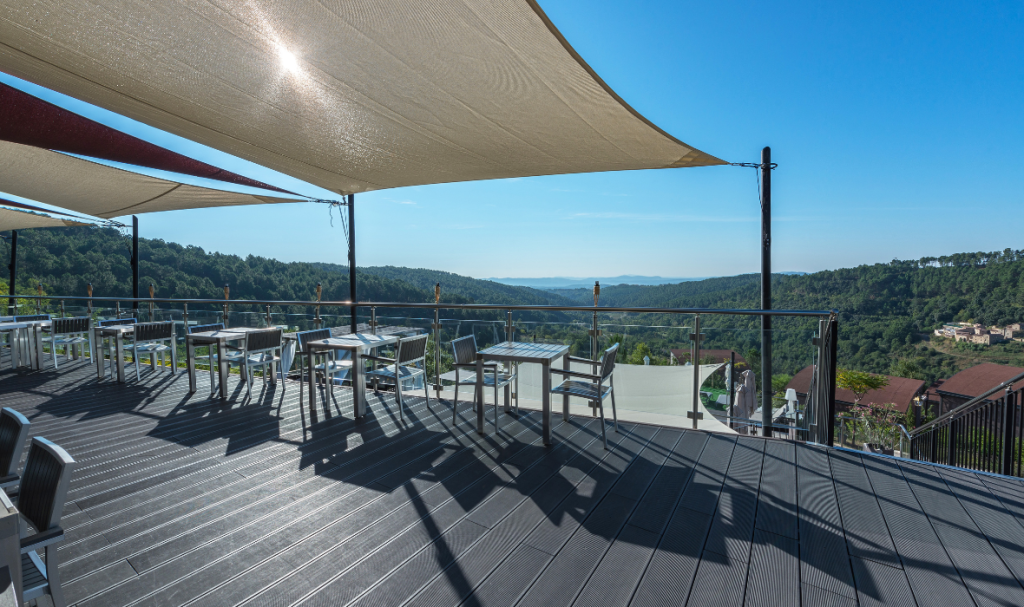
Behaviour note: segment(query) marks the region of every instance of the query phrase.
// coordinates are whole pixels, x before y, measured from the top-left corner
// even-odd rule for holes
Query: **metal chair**
[[[476,371],[476,356],[478,351],[474,334],[463,337],[451,341],[454,354],[453,368],[455,372],[455,395],[453,405],[453,426],[456,422],[459,390],[461,385],[470,385],[475,388],[477,382]],[[507,372],[502,366],[495,362],[483,364],[484,373],[483,380],[485,388],[494,386],[494,427],[498,428],[498,414],[499,388],[505,387],[516,379],[516,374]],[[460,377],[460,370],[469,370],[469,375],[464,379]],[[515,395],[516,410],[518,413],[518,394]],[[483,406],[483,403],[475,403],[475,406]]]
[[[64,355],[66,360],[70,358],[76,345],[79,349],[79,355],[84,356],[84,344],[91,342],[89,336],[91,332],[91,318],[87,316],[68,318],[58,318],[51,321],[50,336],[42,338],[51,344],[51,352],[54,368],[58,370],[57,353],[57,347],[63,345],[65,349]],[[90,358],[92,355],[92,349],[90,345]]]
[[[173,320],[164,322],[140,323],[135,325],[134,340],[131,345],[126,348],[132,352],[137,381],[140,381],[139,360],[142,356],[149,355],[151,368],[155,371],[158,356],[162,368],[164,353],[169,352],[171,357],[171,375],[175,374],[177,369],[177,350],[176,346]]]
[[[66,607],[59,579],[57,543],[64,539],[63,529],[59,526],[75,462],[64,449],[41,437],[34,437],[32,441],[22,481],[17,506],[22,518],[20,527],[23,586],[22,601],[28,602],[48,592],[55,607]],[[39,557],[38,551],[45,547],[45,561]],[[29,526],[35,530],[30,535]]]
[[[588,400],[592,409],[600,409],[602,437],[605,449],[607,449],[607,443],[603,405],[603,400],[611,394],[614,425],[615,432],[618,432],[617,419],[612,374],[615,364],[619,344],[615,344],[606,350],[599,361],[568,356],[569,361],[590,364],[598,374],[589,374],[568,370],[551,368],[549,372],[569,377],[551,389],[551,393],[578,397]],[[572,380],[574,376],[588,381]],[[603,385],[607,380],[608,386]]]
[[[217,362],[217,355],[213,353],[215,351],[213,343],[205,346],[207,349],[207,354],[203,355],[197,354],[192,358],[196,361],[208,359],[211,385],[211,394],[215,391],[216,385],[215,379]],[[220,330],[224,329],[223,323],[213,323],[211,324],[187,326],[186,330],[188,334],[200,333]],[[195,347],[197,348],[204,347],[203,344]]]
[[[43,321],[47,321],[51,320],[51,314],[38,314],[36,315],[23,315],[14,317],[14,322],[24,322]]]
[[[415,337],[399,339],[395,347],[396,353],[394,359],[382,357],[366,355],[361,356],[362,359],[380,362],[390,365],[367,372],[367,378],[382,380],[395,383],[396,397],[400,414],[400,419],[404,420],[404,403],[402,389],[403,383],[421,376],[424,378],[424,388],[427,405],[430,406],[429,393],[429,387],[426,381],[426,372],[425,353],[428,334],[423,334]],[[418,362],[423,367],[416,367]]]
[[[32,336],[33,331],[19,331],[20,339],[21,351],[25,353],[30,357],[38,356],[38,360],[41,367],[43,352],[34,353],[37,348],[37,344]],[[18,315],[14,316],[14,322],[32,322],[47,321],[51,320],[51,314],[36,314],[32,315]]]
[[[5,489],[19,485],[20,477],[17,473],[24,447],[28,438],[30,423],[28,419],[20,413],[13,409],[5,407],[0,410],[0,489]]]
[[[281,361],[282,338],[283,332],[279,329],[253,331],[246,333],[244,350],[234,352],[228,352],[224,354],[224,360],[239,367],[240,372],[247,389],[247,398],[251,398],[252,375],[251,370],[258,367],[262,369],[264,384],[267,379],[267,367],[270,367],[271,383],[276,385],[276,367]]]
[[[324,362],[319,364],[312,361],[313,374],[321,374],[329,385],[332,395],[334,384],[333,375],[346,374],[352,369],[352,359],[344,356],[348,354],[333,350],[317,353],[324,356]],[[301,362],[302,357],[310,356],[307,345],[309,342],[332,338],[331,330],[326,328],[296,333],[297,344],[296,357],[299,361],[300,375],[300,403],[304,389],[305,365]]]

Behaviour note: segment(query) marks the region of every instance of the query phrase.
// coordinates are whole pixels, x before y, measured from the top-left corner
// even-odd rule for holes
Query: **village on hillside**
[[[1007,341],[1024,341],[1024,335],[1022,335],[1021,323],[1015,323],[1000,327],[996,326],[986,327],[977,323],[962,322],[947,324],[934,331],[935,336],[952,339],[958,342],[965,342],[986,345],[990,345]]]

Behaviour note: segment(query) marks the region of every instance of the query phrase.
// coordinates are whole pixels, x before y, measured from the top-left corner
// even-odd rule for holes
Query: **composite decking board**
[[[769,441],[765,443],[764,457],[755,523],[755,528],[794,539],[798,537],[796,497],[797,492],[796,483],[795,444],[781,441]]]
[[[835,490],[829,467],[828,455],[824,448],[798,444],[796,451],[798,500],[799,504],[798,520],[800,539],[801,580],[802,586],[812,585],[830,593],[821,597],[831,599],[831,594],[837,594],[857,600],[846,541],[843,531]],[[808,592],[801,592],[803,605],[810,606],[818,603],[808,600]]]
[[[796,605],[800,603],[799,555],[797,539],[775,534],[762,529],[755,528],[754,532],[744,600],[744,605],[751,605],[755,606]]]
[[[955,496],[937,468],[913,464],[901,464],[900,467],[929,518],[937,535],[968,589],[978,604],[995,604],[1024,605],[1024,589],[975,522],[959,499]]]
[[[359,483],[366,484],[391,473],[393,466],[388,466],[388,461],[360,459],[364,463],[344,475],[332,468],[320,471],[311,467],[261,486],[252,493],[237,495],[231,500],[135,536],[130,537],[96,554],[89,555],[90,561],[81,565],[79,560],[69,562],[69,569],[95,567],[97,558],[127,558],[138,571],[142,572],[185,549],[211,541],[242,526],[251,525],[274,514],[274,509],[268,510],[264,504],[272,504],[274,500],[284,500],[279,509],[296,507],[293,501],[320,498],[322,493],[340,490],[354,491]],[[407,448],[407,444],[400,442],[393,443],[397,454],[379,453],[381,458],[394,457],[413,458],[433,455],[437,450],[437,445],[428,439]],[[347,479],[347,483],[336,482]]]
[[[670,516],[688,484],[697,461],[707,441],[707,433],[687,432],[682,436],[635,510],[631,524],[661,534]]]
[[[873,560],[892,567],[901,568],[901,564],[884,520],[876,497],[872,489],[859,455],[838,451],[831,451],[829,457],[841,518],[849,552],[852,557],[860,557]]]
[[[1020,584],[1024,582],[1024,528],[1012,514],[1005,509],[1001,501],[972,473],[939,469],[939,473],[946,481],[947,485],[958,498],[973,520]]]
[[[540,535],[545,538],[545,551],[525,543],[520,543],[502,562],[498,557],[503,555],[491,552],[491,570],[464,603],[478,604],[486,598],[495,604],[510,605],[517,603],[551,561],[560,548],[601,496],[607,493],[588,473],[598,468],[610,452],[603,449],[600,441],[588,447],[594,451],[589,457],[573,461],[583,465],[562,468],[557,476],[548,481],[552,486],[548,491],[538,491],[539,498],[522,505],[512,516],[531,517],[540,524],[529,532],[535,541]],[[609,445],[613,450],[617,448],[621,435],[613,435]],[[548,534],[553,525],[557,526],[558,533]]]
[[[779,441],[623,424],[635,436],[655,437],[645,451],[614,442],[636,440],[609,432],[611,451],[604,451],[594,418],[578,417],[568,425],[555,420],[553,449],[539,448],[540,413],[503,414],[501,433],[480,436],[467,406],[453,429],[450,402],[412,398],[406,422],[399,422],[392,393],[370,394],[368,418],[351,420],[351,392],[343,387],[311,417],[292,380],[266,392],[258,381],[252,402],[237,397],[245,388],[232,376],[233,401],[210,398],[201,372],[198,392],[189,396],[185,374],[148,373],[126,384],[96,379],[94,366],[84,361],[38,372],[0,370],[0,406],[11,406],[32,419],[31,436],[44,435],[65,447],[81,463],[62,522],[67,538],[60,547],[65,594],[81,607],[119,607],[126,604],[178,605],[291,604],[307,595],[310,604],[342,604],[356,596],[362,604],[420,604],[513,605],[532,592],[543,604],[558,604],[562,595],[541,592],[537,580],[559,572],[558,554],[620,499],[633,508],[616,532],[593,535],[600,557],[583,563],[583,589],[566,593],[580,605],[636,605],[790,602],[795,595],[803,605],[1024,604],[1024,481]],[[750,501],[782,506],[779,520],[759,520],[748,565],[726,548],[736,529],[718,522]],[[758,479],[750,492],[741,444],[782,451],[783,484]],[[490,481],[502,466],[519,485],[499,487]],[[139,542],[133,556],[117,559],[118,545]],[[795,468],[795,501],[787,485],[785,465]],[[347,588],[340,592],[314,592],[330,581]],[[878,538],[863,535],[873,519]],[[681,436],[670,453],[662,443]],[[962,579],[958,594],[949,571]],[[935,559],[948,554],[945,571]],[[519,503],[513,494],[533,491]],[[189,530],[185,520],[205,526]]]
[[[403,521],[393,516],[405,506],[408,511],[408,499],[381,486],[375,488],[378,495],[376,500],[371,496],[364,500],[357,495],[341,500],[350,502],[329,504],[311,512],[297,512],[289,519],[280,521],[275,528],[253,529],[255,537],[235,538],[224,547],[231,549],[241,542],[241,547],[232,552],[214,549],[181,559],[172,567],[162,567],[147,579],[145,574],[139,576],[149,584],[137,590],[148,591],[145,603],[153,605],[175,605],[184,600],[198,600],[210,604],[222,604],[226,591],[217,592],[224,583],[244,573],[248,575],[248,582],[260,578],[276,579],[269,568],[261,567],[268,559],[281,556],[285,550],[330,527],[348,539],[363,529],[389,518],[399,526],[411,524],[412,520]],[[479,470],[470,470],[470,475],[459,475],[469,467],[465,456],[473,455],[471,447],[465,449],[425,470],[444,482],[425,485],[435,493],[450,492],[479,480]],[[517,421],[512,431],[521,431],[514,438],[538,440],[540,435],[519,426]],[[511,455],[526,445],[513,440],[506,455]],[[193,559],[205,564],[200,570],[192,563]],[[292,566],[279,557],[278,565]],[[251,590],[236,599],[241,600],[250,594]],[[196,580],[203,582],[197,589]],[[206,594],[211,587],[215,591]],[[411,474],[410,483],[416,476]],[[456,486],[450,484],[454,479]]]
[[[356,598],[351,604],[373,605],[380,604],[387,605],[400,604],[403,599],[414,595],[439,574],[461,589],[470,586],[471,567],[485,565],[485,559],[497,548],[492,541],[482,545],[478,542],[486,537],[505,538],[525,535],[532,525],[520,513],[524,510],[517,508],[494,529],[478,526],[482,530],[469,544],[455,544],[450,536],[456,529],[437,525],[430,537],[418,536],[415,541],[403,541],[398,548],[389,547],[340,576],[335,576],[299,604],[323,604],[324,599],[338,603]],[[478,499],[460,504],[461,521],[470,522],[468,515],[495,492],[493,487]],[[591,432],[578,432],[558,444],[568,446],[576,439],[578,445],[592,445],[595,438]],[[451,560],[438,559],[437,555],[450,554],[460,557],[457,565]],[[470,549],[477,549],[477,559],[462,558]],[[547,452],[540,461],[547,461],[555,453]],[[546,470],[540,465],[530,470]],[[265,597],[261,595],[259,603],[264,602]],[[502,492],[506,487],[499,487],[498,492]],[[563,430],[565,425],[555,427]],[[525,504],[535,505],[531,500]],[[422,600],[415,604],[425,604]]]
[[[879,504],[912,590],[918,603],[926,605],[939,604],[945,599],[961,604],[970,604],[972,600],[960,574],[949,557],[927,516],[923,512],[917,499],[903,476],[899,466],[893,462],[878,458],[864,457],[863,462],[873,489],[878,497]]]
[[[543,517],[553,515],[552,511],[545,511],[540,503],[545,494],[558,493],[560,497],[572,489],[562,481],[557,469],[540,466],[534,469],[543,482],[528,483],[520,499],[500,522],[491,527],[460,557],[458,565],[434,568],[417,566],[411,561],[392,571],[374,588],[351,605],[390,605],[395,597],[409,597],[410,605],[456,605],[476,587],[480,581],[514,550]],[[604,456],[602,443],[597,436],[591,436],[592,441],[585,445],[580,463],[585,467]],[[513,491],[511,485],[502,489],[502,494]],[[566,464],[577,462],[578,458],[571,458]],[[421,560],[425,557],[421,553],[413,560]],[[472,520],[473,512],[466,518]],[[548,500],[557,504],[560,500]]]
[[[756,439],[740,438],[737,442],[719,500],[718,506],[704,550],[724,556],[734,561],[745,563],[749,562],[750,551],[764,456],[765,441]]]
[[[725,478],[724,470],[728,470],[738,440],[732,436],[709,435],[691,478],[672,515],[661,539],[643,574],[630,602],[631,606],[652,607],[675,603],[682,603],[688,597],[704,548]],[[698,511],[689,507],[695,503],[704,510]]]
[[[850,558],[857,591],[857,597],[861,607],[918,607],[905,573],[903,569],[891,567],[873,560],[866,559],[854,556]],[[920,607],[931,607],[930,605],[922,603]]]

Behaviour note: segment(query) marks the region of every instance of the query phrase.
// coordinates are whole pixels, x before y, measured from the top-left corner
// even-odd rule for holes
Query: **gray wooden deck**
[[[450,404],[412,399],[406,426],[400,424],[390,394],[372,398],[372,414],[353,422],[346,389],[336,389],[337,402],[313,414],[298,405],[298,384],[255,392],[254,402],[242,403],[243,389],[231,386],[238,399],[226,404],[208,398],[206,378],[200,373],[200,393],[188,396],[186,376],[147,373],[140,384],[98,381],[87,363],[72,363],[58,371],[0,372],[0,404],[16,408],[32,420],[32,431],[65,447],[79,463],[63,520],[68,539],[60,549],[62,575],[68,602],[82,607],[136,605],[599,605],[603,607],[683,605],[1024,605],[1024,483],[1011,480],[786,442],[626,424],[605,452],[595,420],[581,417],[554,427],[554,447],[541,447],[539,413],[504,416],[502,432],[482,437],[473,432],[469,407],[462,404],[459,424],[452,428]]]

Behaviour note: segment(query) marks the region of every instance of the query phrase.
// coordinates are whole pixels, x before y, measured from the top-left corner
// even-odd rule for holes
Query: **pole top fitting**
[[[597,308],[600,294],[600,286],[599,281],[595,281],[595,284],[593,290],[594,302],[594,306]]]
[[[149,288],[149,292],[151,300],[154,296],[154,287],[153,283],[150,283]]]
[[[441,291],[440,284],[436,282],[434,291],[435,299],[435,303],[439,303],[440,295]]]

